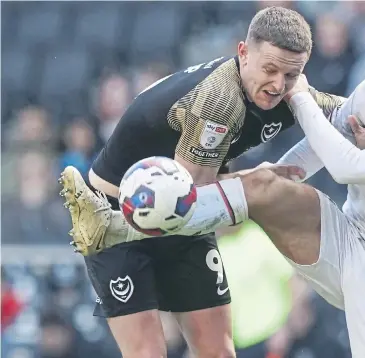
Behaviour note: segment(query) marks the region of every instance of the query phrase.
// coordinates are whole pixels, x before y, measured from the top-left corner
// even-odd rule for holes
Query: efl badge
[[[228,127],[220,124],[216,124],[216,123],[210,121],[206,121],[204,129],[200,139],[200,143],[203,148],[208,149],[214,149],[220,145],[224,138],[228,133]]]

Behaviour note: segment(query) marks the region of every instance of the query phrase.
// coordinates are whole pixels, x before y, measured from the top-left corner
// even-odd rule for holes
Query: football
[[[162,236],[175,233],[185,226],[192,216],[196,205],[197,194],[195,185],[189,172],[181,165],[172,159],[164,157],[151,157],[139,161],[132,166],[125,174],[121,182],[119,189],[119,202],[120,208],[126,219],[131,226],[138,231],[150,236]]]

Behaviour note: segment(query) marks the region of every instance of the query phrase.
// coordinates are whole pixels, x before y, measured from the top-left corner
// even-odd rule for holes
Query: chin
[[[277,101],[273,102],[259,101],[254,101],[254,102],[260,109],[265,110],[270,110],[274,108],[278,105],[280,101],[276,102]]]

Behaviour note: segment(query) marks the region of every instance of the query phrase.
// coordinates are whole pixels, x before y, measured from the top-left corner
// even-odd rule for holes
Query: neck
[[[247,90],[245,89],[247,88],[245,84],[243,67],[241,58],[238,55],[237,57],[237,61],[238,73],[240,78],[240,82],[242,90],[244,93],[246,98],[251,102],[253,102],[249,95]]]

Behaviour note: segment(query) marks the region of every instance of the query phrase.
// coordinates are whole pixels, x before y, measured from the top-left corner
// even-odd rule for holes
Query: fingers
[[[291,180],[298,181],[305,179],[306,175],[306,173],[304,169],[296,166],[291,166],[287,169],[289,170],[289,175]]]
[[[297,181],[305,179],[306,173],[304,169],[297,166],[291,165],[273,165],[270,167],[266,168],[272,171],[277,175],[291,180]]]
[[[258,164],[257,168],[269,168],[275,165],[275,164],[268,162],[264,161],[266,162],[262,162],[259,166]]]
[[[362,129],[362,128],[356,116],[352,115],[351,114],[348,118],[348,123],[349,123],[352,130],[354,134],[359,133]]]

